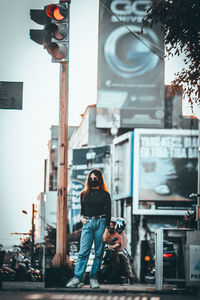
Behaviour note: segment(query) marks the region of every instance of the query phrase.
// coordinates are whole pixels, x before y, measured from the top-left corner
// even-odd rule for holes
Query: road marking
[[[83,298],[85,298],[85,300],[92,300],[91,296],[92,297],[91,295],[87,295]]]
[[[33,299],[31,300],[38,299],[42,299],[41,296],[43,295],[39,294],[32,294],[30,295],[26,295],[25,298],[28,299]]]
[[[51,299],[60,300],[66,299],[65,298],[66,295],[62,294],[60,294],[54,295],[56,294],[52,295]],[[73,296],[75,295],[72,295],[71,299],[73,300]]]
[[[120,296],[119,295],[118,300],[125,300],[125,296]]]
[[[85,296],[86,295],[80,295],[79,300],[84,300]],[[76,296],[75,294],[74,296]]]
[[[25,299],[34,300],[40,300],[44,299],[53,300],[96,300],[160,300],[160,297],[156,297],[154,296],[150,297],[144,296],[124,296],[98,295],[90,295],[70,294],[61,294],[44,293],[40,294],[30,294],[25,296]]]
[[[113,298],[110,294],[109,296],[105,296],[107,297],[106,300],[113,300]]]

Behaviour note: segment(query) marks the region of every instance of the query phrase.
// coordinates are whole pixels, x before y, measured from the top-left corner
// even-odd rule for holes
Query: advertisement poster
[[[98,82],[97,105],[96,126],[102,128],[110,128],[114,127],[119,128],[148,127],[163,128],[164,120],[164,73],[163,50],[163,38],[159,27],[148,28],[144,28],[141,34],[142,19],[145,15],[146,9],[151,2],[150,0],[108,0],[106,1],[100,1],[99,14]]]
[[[190,245],[190,281],[200,281],[200,245]]]
[[[170,130],[166,129],[161,130],[151,129],[136,129],[134,133],[134,186],[133,210],[136,212],[147,212],[151,214],[161,212],[166,215],[169,211],[173,214],[184,214],[188,208],[192,208],[193,203],[189,198],[189,194],[197,192],[198,162],[198,131],[194,130],[180,130],[174,129]]]
[[[113,171],[112,175],[113,189],[112,199],[115,200],[132,197],[132,180],[133,174],[132,170],[133,158],[133,132],[129,132],[122,135],[121,135],[113,140]]]
[[[72,169],[71,188],[71,198],[70,221],[70,232],[72,232],[80,227],[80,217],[81,207],[80,198],[80,194],[84,187],[85,182],[88,174],[92,169],[96,168],[100,169],[103,173],[105,180],[108,186],[109,181],[107,167],[110,164],[106,155],[110,154],[110,146],[103,146],[101,147],[96,147],[77,149],[73,149],[73,165]]]

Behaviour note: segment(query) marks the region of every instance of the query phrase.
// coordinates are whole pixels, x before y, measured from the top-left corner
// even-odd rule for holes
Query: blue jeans
[[[83,274],[86,268],[90,253],[93,241],[94,241],[95,251],[95,256],[93,262],[92,268],[90,274],[90,278],[97,278],[97,271],[98,271],[101,260],[102,251],[103,245],[102,236],[104,232],[105,228],[105,219],[103,218],[101,219],[89,219],[88,222],[83,225],[80,243],[80,249],[77,262],[75,267],[74,276],[75,277],[80,279],[81,280]]]

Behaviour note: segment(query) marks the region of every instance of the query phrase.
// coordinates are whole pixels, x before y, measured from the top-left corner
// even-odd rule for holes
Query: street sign
[[[21,110],[22,108],[23,90],[23,82],[12,82],[0,81],[0,109],[12,109]]]

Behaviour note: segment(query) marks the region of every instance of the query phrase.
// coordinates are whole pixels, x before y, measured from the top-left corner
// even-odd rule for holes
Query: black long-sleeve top
[[[84,198],[82,193],[81,196],[81,215],[90,217],[95,216],[105,215],[106,217],[106,226],[110,226],[111,210],[111,198],[109,193],[102,189],[96,190],[98,189],[92,189],[94,190],[89,191],[88,195]]]

